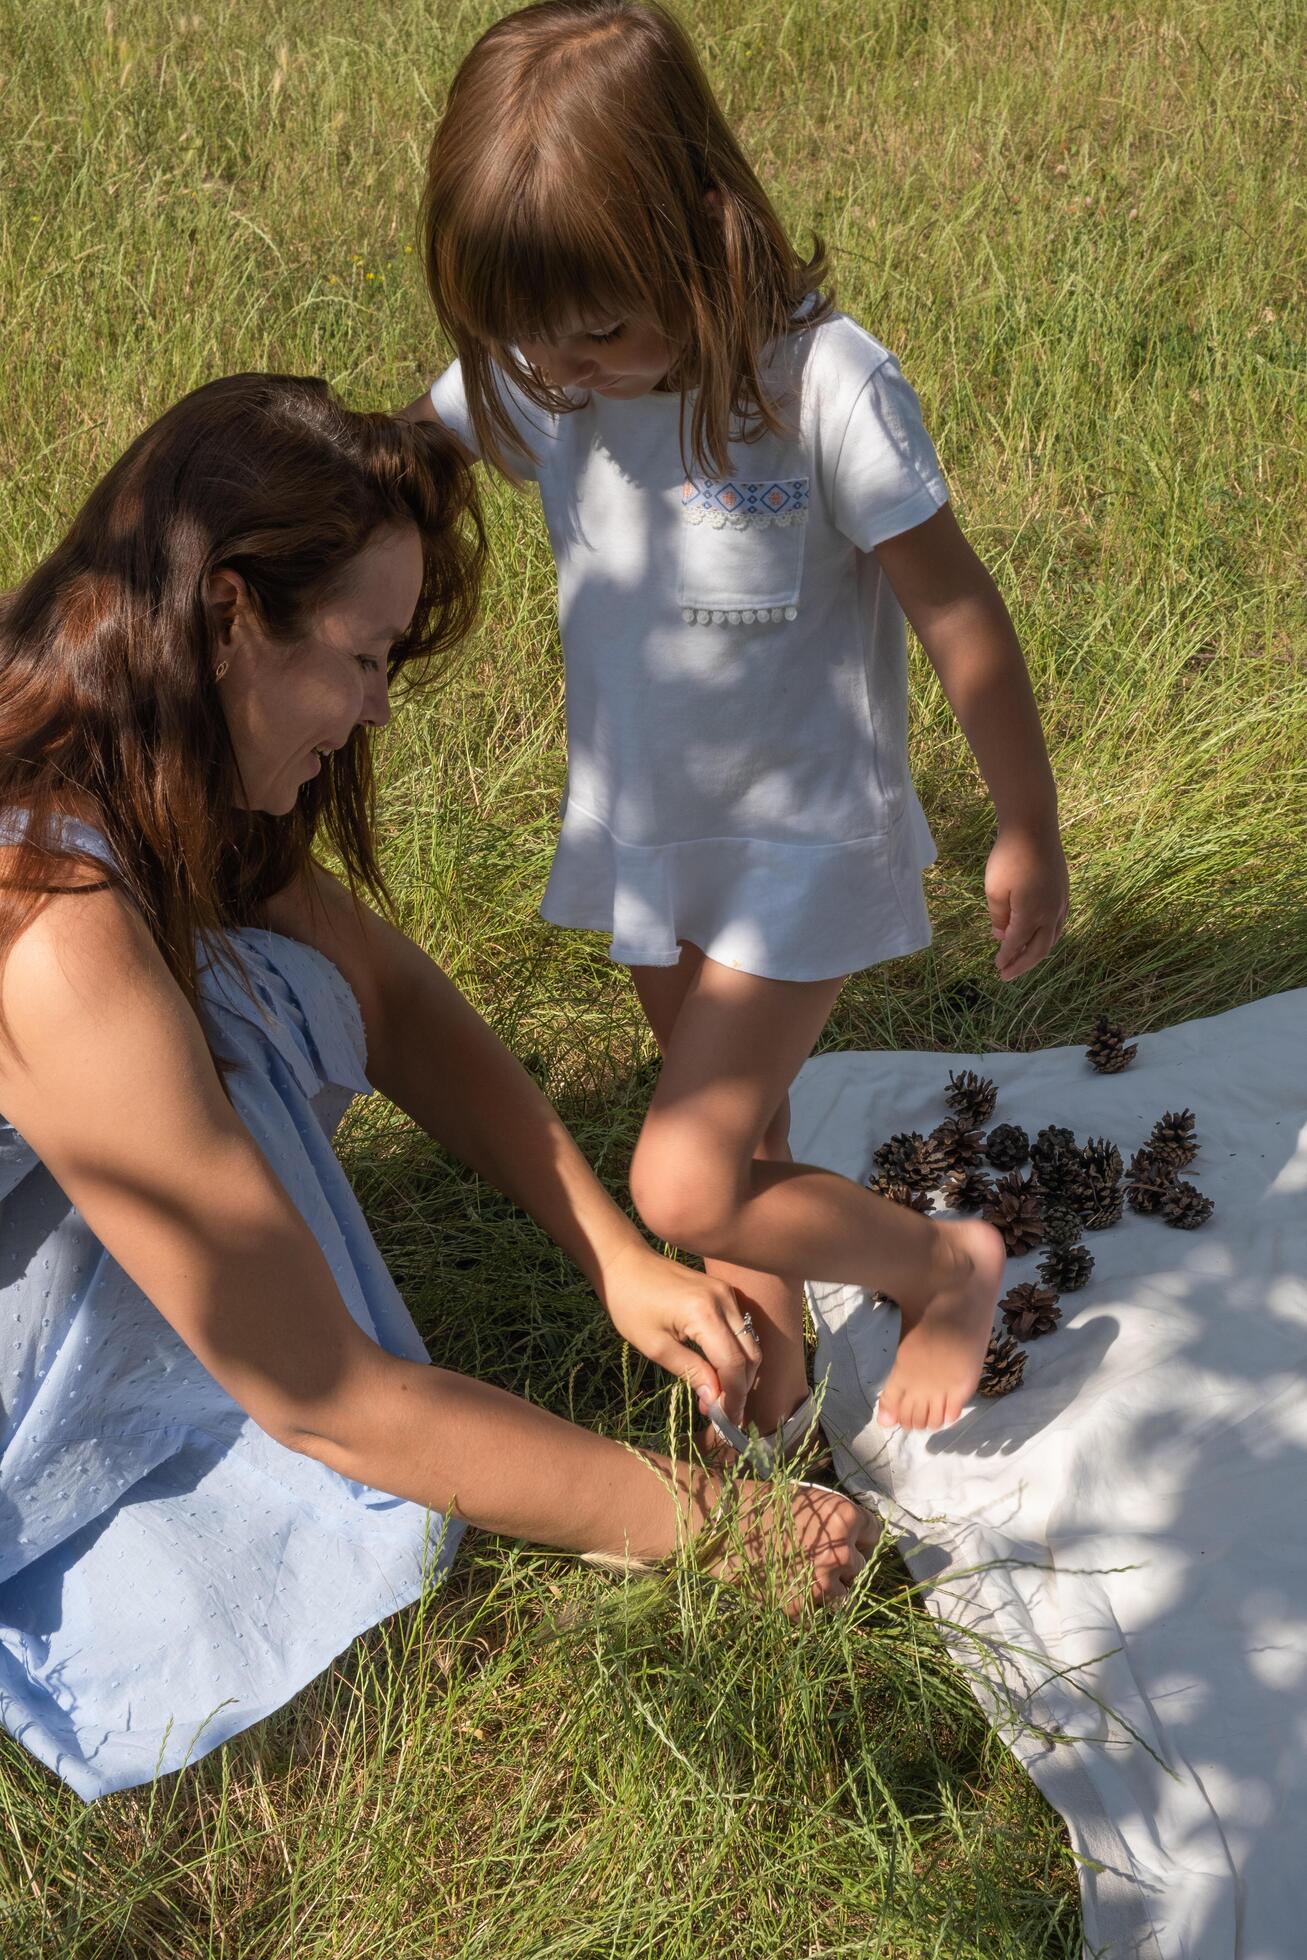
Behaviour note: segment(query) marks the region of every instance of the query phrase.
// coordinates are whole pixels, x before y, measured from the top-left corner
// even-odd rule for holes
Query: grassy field
[[[991,820],[976,772],[923,663],[914,670],[914,769],[942,854],[930,877],[934,948],[851,982],[824,1037],[830,1046],[1010,1049],[1080,1039],[1101,1008],[1144,1030],[1307,982],[1304,823],[1307,673],[1302,605],[1302,325],[1291,313],[1303,247],[1295,8],[1280,0],[1120,0],[1116,5],[964,0],[686,0],[710,71],[788,220],[827,236],[840,300],[900,354],[919,391],[968,531],[999,577],[1026,645],[1062,790],[1075,920],[1057,955],[1009,989],[995,980],[979,885]],[[988,1732],[886,1547],[855,1614],[799,1629],[683,1584],[615,1588],[570,1562],[478,1539],[446,1588],[360,1644],[283,1712],[180,1779],[86,1809],[10,1743],[0,1744],[0,1949],[9,1960],[59,1955],[393,1960],[482,1955],[1030,1960],[1079,1952],[1075,1870],[1060,1827]],[[440,365],[412,243],[424,152],[453,64],[497,9],[483,0],[285,8],[238,0],[88,6],[0,0],[0,587],[47,550],[90,484],[146,419],[203,378],[248,367],[326,373],[356,405],[399,404]],[[535,505],[490,492],[495,565],[484,626],[450,684],[407,705],[386,745],[384,857],[403,916],[551,1091],[616,1193],[652,1078],[650,1044],[602,943],[537,922],[564,762],[551,572]],[[581,1282],[540,1234],[385,1111],[358,1106],[343,1139],[348,1166],[436,1361],[476,1372],[618,1436],[660,1433],[665,1385],[619,1345]]]

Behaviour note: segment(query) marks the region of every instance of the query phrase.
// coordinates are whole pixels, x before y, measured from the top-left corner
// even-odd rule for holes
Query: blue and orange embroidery
[[[682,511],[686,522],[735,529],[806,524],[809,499],[809,478],[750,481],[730,479],[687,478],[682,487]]]

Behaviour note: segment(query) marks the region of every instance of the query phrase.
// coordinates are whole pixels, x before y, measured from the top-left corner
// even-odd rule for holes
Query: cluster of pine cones
[[[945,1097],[952,1113],[927,1136],[914,1132],[895,1134],[876,1149],[870,1189],[925,1214],[933,1210],[934,1193],[950,1208],[978,1213],[1001,1231],[1010,1257],[1019,1257],[1043,1246],[1038,1282],[1014,1285],[998,1304],[1004,1331],[990,1337],[979,1393],[999,1397],[1021,1384],[1025,1366],[1024,1342],[1054,1331],[1061,1320],[1060,1295],[1083,1288],[1093,1270],[1093,1254],[1081,1243],[1084,1232],[1105,1229],[1120,1221],[1127,1203],[1138,1214],[1156,1214],[1176,1229],[1196,1229],[1212,1215],[1213,1201],[1179,1176],[1199,1151],[1193,1111],[1165,1112],[1125,1169],[1119,1148],[1107,1138],[1090,1138],[1081,1146],[1070,1129],[1049,1124],[1031,1140],[1019,1125],[1001,1123],[984,1132],[998,1100],[995,1083],[970,1071],[950,1075]],[[1137,1051],[1105,1017],[1100,1017],[1086,1055],[1091,1065],[1101,1073],[1120,1073]]]

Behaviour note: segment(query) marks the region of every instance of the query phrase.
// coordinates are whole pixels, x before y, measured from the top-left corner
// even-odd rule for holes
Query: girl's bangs
[[[454,250],[464,261],[444,287],[458,326],[473,339],[507,349],[530,340],[555,340],[577,331],[579,326],[605,326],[635,314],[647,317],[655,311],[655,298],[646,281],[639,276],[627,237],[575,210],[568,211],[562,198],[551,212],[540,199],[528,219],[521,200],[511,222],[476,227],[474,252]]]

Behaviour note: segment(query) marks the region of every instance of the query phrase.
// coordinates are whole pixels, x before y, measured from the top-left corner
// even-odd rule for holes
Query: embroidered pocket
[[[801,585],[810,478],[758,480],[687,478],[682,489],[682,544],[678,600],[686,623],[730,625],[776,622],[796,618]]]

